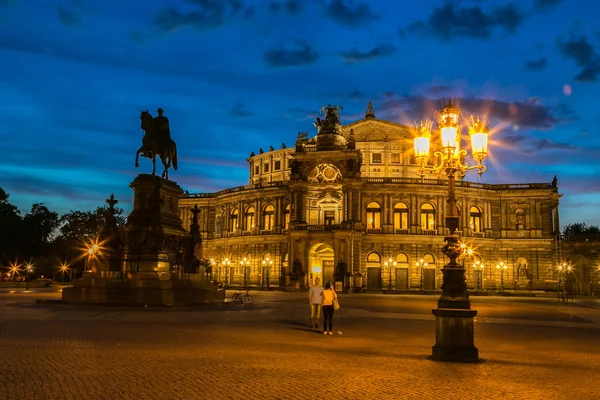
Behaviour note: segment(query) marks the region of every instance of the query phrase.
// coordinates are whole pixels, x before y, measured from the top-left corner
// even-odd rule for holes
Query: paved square
[[[600,397],[597,381],[600,374],[600,309],[575,305],[558,305],[554,299],[472,298],[473,307],[479,311],[476,324],[475,341],[483,361],[476,364],[441,363],[428,360],[434,342],[435,328],[431,308],[436,305],[437,296],[367,295],[340,295],[342,307],[334,316],[334,329],[343,335],[326,336],[308,327],[309,308],[306,294],[254,292],[256,303],[252,306],[229,306],[216,308],[172,309],[85,307],[32,305],[33,298],[58,298],[58,293],[40,291],[34,293],[0,291],[0,398],[14,399],[365,399],[592,399]]]

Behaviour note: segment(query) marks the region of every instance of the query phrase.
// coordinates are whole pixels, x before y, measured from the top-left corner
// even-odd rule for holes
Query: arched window
[[[404,253],[398,253],[395,258],[395,260],[399,266],[401,263],[403,266],[408,264],[408,256]]]
[[[367,206],[367,229],[379,229],[381,226],[381,208],[379,204],[375,202],[370,202]]]
[[[471,206],[469,212],[469,225],[472,232],[482,232],[482,214],[480,209],[479,208],[475,206]]]
[[[423,256],[423,260],[427,263],[429,268],[431,268],[435,267],[435,262],[436,262],[435,258],[432,254],[428,253]]]
[[[255,212],[253,207],[249,207],[246,211],[245,216],[245,222],[246,220],[245,229],[246,231],[250,231],[254,229],[255,225]]]
[[[421,221],[421,229],[426,230],[431,230],[435,229],[435,208],[430,203],[426,203],[421,206],[420,223]]]
[[[380,258],[379,254],[373,252],[373,253],[368,254],[367,259],[367,263],[380,263]]]
[[[239,222],[238,217],[239,219],[239,213],[237,209],[235,209],[231,212],[230,217],[230,231],[233,232],[237,231],[239,226]]]
[[[285,208],[284,213],[284,229],[289,229],[290,218],[291,212],[291,208],[289,203]]]
[[[274,221],[275,210],[273,206],[269,205],[265,207],[263,215],[263,229],[266,230],[271,230],[273,229]]]
[[[409,225],[408,222],[408,206],[402,202],[398,202],[394,207],[394,230],[407,230]]]

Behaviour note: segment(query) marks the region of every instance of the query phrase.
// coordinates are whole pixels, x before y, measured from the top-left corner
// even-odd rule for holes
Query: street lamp
[[[479,274],[475,274],[475,280],[476,290],[479,290],[478,291],[483,289],[482,285],[482,281],[484,265],[481,261],[477,260],[473,265],[473,266],[474,271],[481,271],[481,273]]]
[[[384,266],[389,268],[388,269],[389,275],[388,290],[392,290],[392,271],[395,270],[397,263],[392,257],[390,257],[384,262]]]
[[[425,259],[420,259],[420,260],[416,262],[416,266],[420,271],[420,290],[422,290],[424,289],[423,284],[424,286],[424,271],[423,271],[428,265],[429,264],[423,260]]]
[[[245,287],[249,286],[247,284],[248,277],[247,279],[247,271],[246,273],[247,268],[245,268],[251,265],[250,260],[246,257],[244,257],[240,262],[241,268],[242,266],[243,278],[243,286]]]
[[[567,262],[561,262],[557,267],[559,277],[558,284],[558,295],[559,301],[561,298],[563,302],[568,301],[568,297],[569,291],[567,285],[568,277],[568,273],[570,273],[573,268],[571,264]],[[565,274],[564,287],[564,291],[566,294],[561,291],[561,282],[563,273]]]
[[[71,271],[67,263],[62,263],[59,268],[59,271],[62,272],[62,280],[64,283],[64,276],[65,272]]]
[[[30,288],[29,287],[30,279],[31,274],[33,270],[33,267],[31,263],[29,263],[25,266],[27,273],[27,278],[26,289]]]
[[[418,137],[414,138],[414,146],[416,161],[419,166],[417,175],[424,178],[426,171],[445,175],[448,179],[448,196],[445,222],[449,233],[445,238],[446,244],[441,251],[449,258],[449,262],[442,268],[443,277],[442,294],[438,301],[438,308],[431,311],[436,317],[436,343],[432,350],[432,359],[438,361],[451,361],[474,362],[478,361],[478,349],[474,346],[473,319],[478,311],[472,310],[467,290],[464,269],[455,261],[461,255],[460,236],[457,232],[459,221],[458,209],[455,194],[455,177],[462,178],[468,170],[476,169],[480,177],[487,170],[483,163],[487,155],[487,149],[489,129],[484,121],[471,117],[466,120],[471,141],[472,158],[477,165],[469,165],[466,161],[467,151],[461,149],[461,133],[459,122],[460,110],[456,102],[449,100],[438,114],[438,126],[440,130],[441,149],[434,152],[434,164],[429,166],[430,150],[430,143],[433,121],[426,121],[417,126]]]
[[[92,271],[92,259],[100,252],[100,248],[98,244],[96,243],[95,243],[90,246],[88,246],[86,253],[86,271]]]
[[[503,292],[504,292],[504,272],[507,270],[508,266],[502,261],[501,261],[496,265],[496,269],[500,271],[501,278],[500,287],[500,291]]]
[[[273,264],[273,260],[269,259],[271,258],[267,256],[266,258],[262,260],[262,263],[263,267],[267,267],[266,280],[267,291],[268,289],[269,291],[270,283],[270,270]]]
[[[228,271],[231,264],[231,262],[228,257],[225,257],[221,262],[222,268],[225,269],[225,284],[226,286],[229,282],[228,281]]]
[[[15,285],[15,277],[18,273],[20,271],[19,267],[21,266],[19,265],[15,263],[16,264],[11,264],[10,271],[10,273],[12,277],[12,282],[11,286],[14,287]]]

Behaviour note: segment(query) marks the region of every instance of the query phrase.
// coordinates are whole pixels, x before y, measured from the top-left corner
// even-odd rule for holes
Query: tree
[[[572,223],[574,224],[569,224],[564,227],[563,232],[563,236],[565,240],[573,240],[579,236],[593,236],[600,235],[600,227],[593,225],[588,225],[585,223]]]
[[[18,208],[9,202],[9,195],[0,187],[0,257],[12,262],[16,260],[23,246],[20,242],[21,223],[22,219]]]
[[[105,223],[108,207],[98,207],[95,211],[72,211],[60,217],[60,234],[59,238],[65,241],[76,241],[80,242],[88,239],[95,238],[99,231]],[[119,229],[125,222],[125,218],[123,215],[123,209],[115,208],[115,216]]]
[[[21,241],[27,245],[27,254],[22,255],[25,257],[37,257],[48,254],[48,248],[51,242],[52,237],[59,224],[58,213],[50,211],[43,203],[33,205],[30,212],[23,217],[21,225]]]

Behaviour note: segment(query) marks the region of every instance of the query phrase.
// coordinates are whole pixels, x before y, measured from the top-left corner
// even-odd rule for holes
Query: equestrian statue
[[[136,169],[139,166],[138,157],[141,153],[142,157],[152,159],[153,165],[152,175],[155,175],[156,169],[156,157],[159,156],[164,168],[161,178],[168,179],[168,171],[171,166],[171,164],[176,171],[178,167],[176,143],[171,138],[170,133],[169,120],[163,114],[163,110],[159,107],[157,117],[152,117],[148,110],[142,111],[140,116],[141,124],[141,129],[145,131],[142,141],[142,146],[137,150],[135,164]]]

